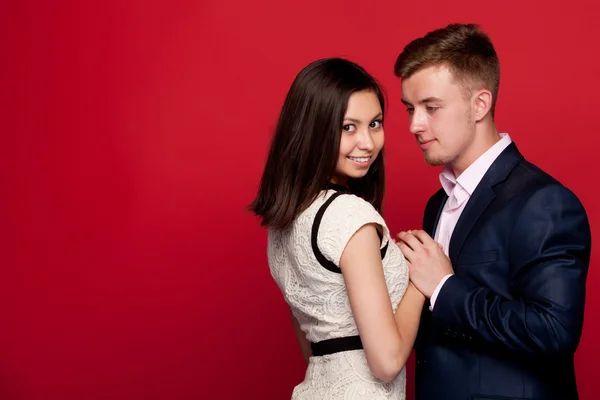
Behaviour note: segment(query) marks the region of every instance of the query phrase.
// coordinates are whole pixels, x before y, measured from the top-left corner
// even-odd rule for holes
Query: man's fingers
[[[418,250],[423,246],[421,242],[412,234],[407,232],[400,232],[397,237],[403,242],[407,244],[413,251],[417,251]]]
[[[435,242],[434,241],[425,231],[421,230],[413,230],[412,233],[416,238],[418,238],[421,243],[426,246],[431,245]]]
[[[443,251],[443,245],[432,238],[425,231],[421,230],[414,230],[416,231],[412,231],[412,234],[419,239],[420,242],[423,243],[423,246],[429,248],[433,249],[435,244],[436,245]]]
[[[410,263],[414,256],[414,252],[405,242],[401,241],[397,244],[400,249],[402,253],[408,262]]]

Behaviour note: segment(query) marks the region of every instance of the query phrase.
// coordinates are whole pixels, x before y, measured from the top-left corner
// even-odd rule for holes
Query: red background
[[[314,59],[331,56],[349,57],[371,71],[387,89],[389,104],[386,123],[388,182],[386,218],[392,231],[419,227],[426,198],[438,188],[437,170],[427,167],[410,133],[393,68],[395,57],[409,40],[450,22],[478,22],[492,36],[502,63],[502,78],[497,115],[499,130],[509,132],[523,153],[575,191],[587,208],[594,236],[600,234],[598,202],[593,191],[600,178],[597,162],[600,128],[598,121],[599,65],[595,60],[600,35],[598,6],[592,1],[571,1],[560,4],[514,1],[409,2],[307,1],[298,2],[144,1],[114,1],[98,2],[29,0],[3,3],[0,24],[2,58],[0,124],[1,140],[2,226],[7,228],[0,253],[0,398],[5,399],[285,399],[303,376],[304,367],[282,297],[271,278],[266,263],[266,233],[244,209],[256,191],[272,131],[286,91],[300,69]],[[597,382],[600,324],[594,317],[600,307],[598,248],[593,249],[585,325],[576,363],[581,399],[600,398]]]

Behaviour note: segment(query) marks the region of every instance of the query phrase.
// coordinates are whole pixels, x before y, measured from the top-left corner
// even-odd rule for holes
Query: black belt
[[[354,350],[359,350],[364,348],[361,341],[360,336],[356,335],[357,336],[352,336],[336,338],[326,340],[315,343],[311,343],[311,347],[313,356],[321,356],[340,352]]]

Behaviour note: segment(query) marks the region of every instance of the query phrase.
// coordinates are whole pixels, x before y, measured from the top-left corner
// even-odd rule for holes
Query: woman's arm
[[[382,381],[390,382],[397,376],[404,366],[412,350],[420,319],[420,315],[425,299],[423,295],[410,284],[395,314],[393,310],[384,276],[380,252],[380,242],[376,229],[377,224],[367,224],[357,230],[347,243],[340,260],[340,265],[346,285],[350,303],[371,372]]]

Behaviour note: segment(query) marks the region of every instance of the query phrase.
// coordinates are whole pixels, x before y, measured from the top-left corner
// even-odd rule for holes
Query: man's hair
[[[473,89],[485,88],[491,91],[492,96],[491,114],[493,118],[500,82],[500,65],[498,57],[490,38],[474,24],[451,24],[446,27],[429,32],[423,37],[414,40],[406,46],[396,60],[394,71],[396,76],[404,80],[409,78],[418,71],[431,66],[445,66],[449,68],[454,79],[465,89],[465,93],[471,94]]]

